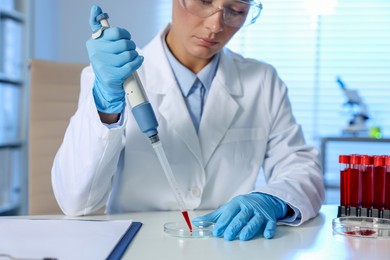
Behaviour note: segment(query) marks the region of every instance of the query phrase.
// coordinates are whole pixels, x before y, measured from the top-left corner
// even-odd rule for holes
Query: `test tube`
[[[353,154],[355,155],[351,155],[350,160],[351,167],[350,168],[350,186],[351,206],[356,208],[361,207],[362,203],[362,190],[361,171],[360,167],[361,161],[361,155]]]
[[[365,155],[364,154],[361,158],[361,163],[362,185],[362,207],[370,209],[373,205],[374,195],[374,178],[373,173],[374,175],[373,160],[373,156]]]
[[[388,154],[385,159],[386,172],[385,183],[385,207],[383,207],[387,210],[390,210],[390,157]]]
[[[385,157],[383,156],[374,156],[374,203],[373,208],[376,209],[381,210],[384,208],[385,192],[386,171],[385,162]]]
[[[348,155],[339,155],[340,173],[340,205],[343,206],[349,207],[350,205],[350,156]]]

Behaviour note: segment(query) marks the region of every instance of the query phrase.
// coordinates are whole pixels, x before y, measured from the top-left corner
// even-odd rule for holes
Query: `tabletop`
[[[183,238],[173,237],[164,233],[163,226],[166,222],[183,221],[180,213],[174,211],[168,212],[145,212],[103,216],[96,218],[111,219],[120,219],[129,218],[144,224],[128,248],[123,259],[168,259],[172,260],[227,259],[265,259],[269,257],[273,259],[315,259],[388,259],[390,252],[390,239],[364,238],[348,237],[332,233],[332,221],[337,215],[337,205],[323,205],[318,216],[297,227],[287,226],[278,226],[277,231],[273,239],[266,239],[260,235],[249,241],[226,241],[222,238]],[[206,213],[201,211],[188,212],[191,218]]]

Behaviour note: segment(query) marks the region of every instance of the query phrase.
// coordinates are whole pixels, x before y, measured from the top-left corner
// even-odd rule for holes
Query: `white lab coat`
[[[195,130],[183,98],[163,49],[162,36],[167,32],[163,31],[140,52],[146,59],[138,72],[159,123],[158,129],[160,138],[188,209],[215,209],[235,196],[255,191],[271,194],[287,202],[302,217],[292,224],[299,224],[316,215],[320,209],[324,196],[323,180],[318,151],[305,143],[301,129],[293,117],[286,87],[272,66],[252,59],[246,59],[226,49],[222,51],[220,62],[205,105],[198,135]],[[90,65],[82,73],[79,106],[68,127],[62,144],[56,156],[52,170],[52,184],[57,201],[65,214],[74,215],[88,214],[106,205],[108,213],[154,210],[176,210],[178,206],[156,155],[146,135],[141,133],[127,105],[123,114],[123,125],[112,129],[102,124],[97,113],[92,93],[94,75]],[[262,166],[267,184],[256,185],[256,180]]]

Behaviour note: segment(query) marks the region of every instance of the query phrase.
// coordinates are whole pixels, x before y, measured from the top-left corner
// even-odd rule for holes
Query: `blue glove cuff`
[[[287,213],[287,204],[282,200],[272,195],[259,192],[255,192],[251,194],[259,195],[261,198],[267,197],[272,201],[274,205],[277,210],[275,213],[279,213],[275,215],[276,219],[280,219],[284,218]]]
[[[272,197],[280,206],[280,211],[278,211],[282,214],[279,216],[277,216],[277,219],[281,219],[284,218],[287,213],[287,207],[288,207],[286,203],[282,200],[276,197],[272,196]]]

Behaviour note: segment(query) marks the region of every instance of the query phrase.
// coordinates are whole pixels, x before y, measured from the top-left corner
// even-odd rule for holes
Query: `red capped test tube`
[[[385,166],[385,156],[374,156],[374,200],[373,207],[380,210],[384,208],[385,196],[386,167]]]
[[[373,204],[374,196],[374,177],[373,156],[363,155],[361,158],[361,163],[362,185],[362,207],[365,208],[372,208]]]
[[[361,207],[362,203],[362,183],[361,176],[362,178],[360,166],[361,162],[361,155],[359,155],[353,154],[355,155],[351,155],[350,160],[351,167],[350,174],[350,182],[351,202],[351,206],[354,207]]]
[[[348,155],[339,155],[340,173],[340,205],[343,206],[349,207],[351,205],[350,192],[350,156]]]
[[[390,210],[390,157],[388,154],[385,159],[386,172],[385,183],[386,183],[385,188],[385,207],[383,207],[387,210]]]

